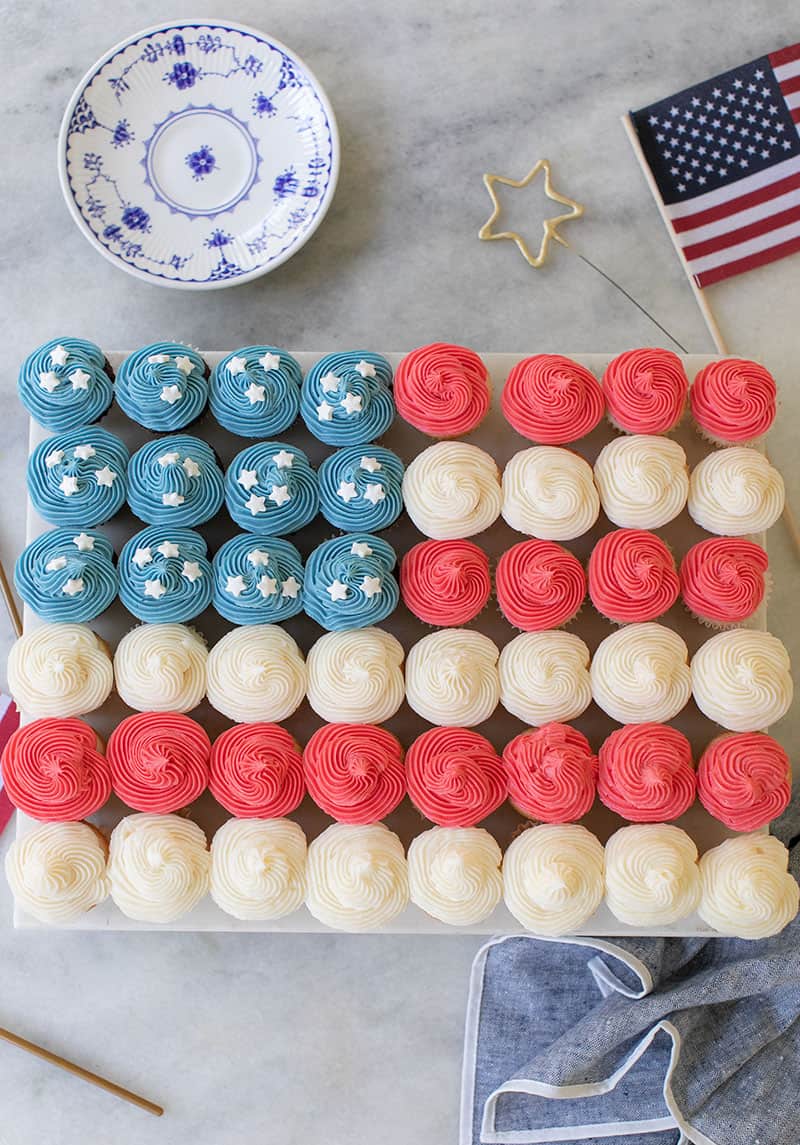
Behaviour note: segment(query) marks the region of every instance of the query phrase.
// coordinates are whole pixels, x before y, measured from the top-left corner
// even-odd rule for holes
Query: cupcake
[[[595,376],[582,365],[564,356],[553,354],[538,354],[522,360],[513,367],[506,380],[502,394],[502,411],[510,425],[526,438],[543,445],[561,445],[575,441],[591,432],[601,420],[604,410],[603,392]]]
[[[122,362],[116,375],[115,392],[118,405],[130,419],[151,430],[159,432],[169,432],[183,429],[200,417],[207,403],[209,390],[207,366],[199,354],[189,347],[174,342],[162,342],[149,345],[131,354]]]
[[[303,589],[304,571],[300,553],[289,541],[275,537],[255,537],[250,533],[238,535],[225,542],[215,555],[212,566],[213,592],[213,605],[221,615],[235,624],[244,625],[274,623],[288,619],[302,611],[304,600]]]
[[[701,883],[696,845],[686,832],[668,823],[624,826],[609,838],[605,846],[606,902],[613,915],[622,923],[635,928],[671,925],[687,917],[697,909],[701,894]]]
[[[791,764],[788,756],[779,743],[770,736],[756,732],[721,734],[707,746],[699,761],[697,777],[699,798],[707,811],[733,831],[742,832],[756,831],[781,815],[788,805],[791,797]]]
[[[308,652],[308,701],[314,711],[324,720],[331,722],[379,724],[388,720],[398,711],[404,699],[403,647],[395,637],[379,628],[365,628],[327,633],[318,639]]]
[[[502,515],[508,525],[520,532],[546,540],[566,541],[580,537],[593,526],[599,514],[600,501],[589,464],[578,455],[564,448],[542,445],[524,450],[514,455],[505,467],[502,480]]]
[[[396,563],[394,548],[380,538],[367,533],[352,533],[330,539],[317,547],[310,555],[306,564],[304,603],[306,613],[325,629],[332,631],[367,627],[380,622],[394,611],[399,601],[399,587],[392,573]]]
[[[611,733],[600,747],[599,756],[598,794],[605,805],[627,820],[644,823],[661,823],[679,818],[694,803],[697,783],[688,739],[675,728],[656,723],[641,723],[624,726]]]
[[[403,750],[397,738],[383,728],[362,724],[326,724],[317,730],[308,742],[303,754],[303,768],[307,789],[314,802],[328,815],[340,822],[352,824],[368,824],[383,819],[397,807],[406,792],[406,778],[403,762]]]
[[[223,501],[223,476],[214,452],[206,442],[189,435],[180,434],[167,438],[160,438],[149,442],[136,451],[131,459],[128,477],[128,503],[134,514],[146,523],[176,527],[193,527],[208,521],[219,511]]]
[[[305,454],[296,447],[278,442],[260,442],[248,447],[235,456],[225,473],[225,500],[229,514],[238,525],[247,531],[277,535],[292,533],[304,528],[317,514],[319,507],[318,479]]]
[[[197,722],[182,714],[165,712],[139,712],[124,719],[115,729],[108,740],[107,753],[115,793],[130,807],[139,811],[164,814],[182,809],[199,797],[208,785],[210,745],[209,736]]]
[[[629,434],[648,435],[665,434],[674,429],[680,421],[685,411],[689,384],[683,364],[677,354],[665,349],[643,348],[626,351],[614,358],[604,372],[602,384],[610,422],[617,428]]]
[[[187,819],[176,815],[142,814],[129,815],[120,821],[111,834],[108,873],[113,901],[125,916],[137,921],[160,923],[170,923],[189,913],[207,893],[209,885],[210,859],[205,834],[199,826]]]
[[[465,629],[444,629],[425,636],[410,648],[406,663],[406,699],[411,708],[430,723],[450,727],[471,727],[487,720],[496,709],[500,696],[500,684],[498,670],[499,648],[489,637],[477,631]]]
[[[32,352],[24,361],[18,374],[18,393],[23,406],[44,428],[57,432],[78,428],[98,421],[110,406],[113,394],[113,374],[102,350],[90,341],[76,338],[62,338],[49,341]]]
[[[410,900],[433,918],[452,926],[469,926],[482,922],[491,915],[502,897],[502,853],[495,839],[483,828],[456,828],[434,827],[413,838],[407,855]]]
[[[310,843],[308,850],[306,904],[312,916],[330,928],[346,931],[362,931],[379,929],[391,921],[404,910],[408,902],[408,881],[406,860],[401,840],[383,824],[357,825],[338,823],[331,826]]]
[[[114,562],[114,551],[109,541],[97,531],[60,528],[41,534],[25,548],[16,563],[14,574],[15,587],[21,598],[38,616],[47,621],[80,623],[96,618],[114,601],[118,590],[118,577]]]
[[[761,453],[746,447],[729,447],[706,456],[692,471],[688,497],[688,511],[695,523],[708,532],[736,536],[762,532],[771,527],[783,513],[785,494],[783,478]]]
[[[583,826],[576,824],[544,824],[526,829],[513,840],[503,856],[504,901],[512,914],[526,929],[538,934],[556,936],[575,932],[589,920],[601,904],[604,893],[604,849],[598,839]]]
[[[215,903],[228,914],[240,920],[273,920],[287,916],[302,907],[306,892],[305,873],[307,848],[305,835],[298,825],[286,819],[231,819],[218,828],[211,842],[210,894]]]
[[[660,436],[634,435],[614,439],[603,448],[595,461],[594,476],[603,510],[612,523],[621,527],[652,529],[661,527],[678,516],[686,504],[689,487],[689,479],[685,451],[676,441]]]
[[[800,886],[788,870],[789,852],[776,837],[760,834],[732,837],[704,854],[700,861],[702,893],[698,911],[702,920],[721,934],[751,940],[770,937],[780,932],[796,917],[800,903]]]
[[[703,623],[715,628],[723,628],[738,624],[749,619],[756,613],[765,597],[767,586],[768,559],[766,551],[758,545],[746,539],[729,537],[713,537],[695,544],[687,553],[681,562],[680,577],[681,590],[686,607]]]
[[[302,754],[299,746],[289,732],[274,723],[237,724],[219,735],[212,746],[210,761],[209,789],[218,803],[240,819],[279,819],[295,810],[301,803],[305,793]]]
[[[538,631],[558,628],[574,619],[581,610],[586,593],[586,577],[582,565],[575,556],[554,542],[534,539],[517,543],[502,555],[497,566],[495,579],[498,603],[503,614],[512,625],[524,631]]]
[[[706,716],[730,731],[754,731],[762,729],[782,718],[791,706],[793,691],[790,660],[786,648],[778,638],[768,633],[743,629],[732,629],[713,636],[700,647],[692,659],[691,668],[692,691],[696,704]]]
[[[417,349],[406,355],[398,366],[394,380],[394,396],[399,414],[411,425],[430,436],[438,438],[454,438],[468,434],[482,422],[489,410],[491,393],[488,371],[480,356],[466,347],[443,343],[434,343]]]
[[[506,777],[502,762],[489,741],[478,733],[461,727],[434,727],[418,736],[409,748],[406,758],[406,770],[409,797],[420,813],[442,828],[472,827],[484,820],[505,801],[507,794]]]
[[[503,649],[499,657],[500,701],[506,710],[529,725],[536,726],[575,719],[587,708],[592,698],[589,670],[590,653],[587,645],[576,634],[560,631],[546,631],[535,633],[524,633],[511,640]]]
[[[94,527],[106,522],[118,512],[126,499],[126,475],[129,457],[127,448],[119,438],[96,425],[61,432],[43,441],[32,450],[27,465],[27,483],[29,499],[39,515],[51,524],[80,530]]]
[[[99,831],[90,825],[82,822],[45,823],[12,842],[5,857],[5,873],[17,907],[39,921],[48,924],[67,924],[75,921],[106,899],[109,893],[109,884],[106,873],[107,847]]]
[[[64,717],[79,716],[95,710],[105,702],[113,687],[113,671],[111,657],[105,644],[87,625],[60,623],[47,625],[24,634],[13,644],[8,658],[7,671],[9,689],[21,713],[36,717]]]
[[[212,369],[209,386],[209,405],[214,418],[226,429],[239,436],[255,438],[270,438],[291,426],[299,414],[302,371],[296,360],[285,351],[271,346],[248,346],[227,355]]]
[[[702,434],[717,445],[744,445],[764,435],[771,427],[775,417],[777,392],[774,378],[762,365],[735,357],[712,362],[699,371],[693,382],[690,393],[691,413]]]
[[[3,750],[1,764],[4,787],[13,805],[32,818],[50,821],[72,821],[87,818],[106,803],[111,793],[111,775],[101,744],[93,728],[81,720],[72,718],[43,718],[21,726],[14,732]]]
[[[381,437],[390,427],[395,417],[395,406],[391,391],[392,369],[383,356],[367,351],[346,351],[326,355],[313,365],[303,382],[301,394],[300,412],[308,430],[322,442],[333,446],[362,445]]]
[[[585,735],[569,725],[554,722],[521,733],[507,744],[502,755],[507,780],[509,800],[518,811],[527,817],[544,822],[563,823],[582,818],[590,809],[594,801],[597,781],[598,762]]]
[[[487,604],[492,590],[488,556],[476,545],[470,541],[453,539],[444,541],[427,540],[412,547],[403,558],[400,569],[400,588],[403,602],[412,613],[425,623],[439,627],[461,626],[475,618]]]
[[[291,716],[303,700],[306,689],[306,665],[301,651],[291,636],[278,626],[265,624],[236,628],[229,632],[210,650],[207,666],[207,697],[213,707],[231,720],[244,723],[279,722]]]
[[[139,711],[188,713],[201,703],[206,694],[206,667],[208,652],[204,638],[192,628],[176,623],[138,625],[124,635],[118,644],[113,659],[114,676],[117,693],[127,706]]]
[[[588,567],[589,596],[596,610],[607,619],[619,624],[655,620],[669,609],[677,600],[680,592],[680,582],[671,551],[661,539],[651,532],[637,529],[617,529],[607,534],[598,541],[591,554]]]
[[[407,513],[420,532],[436,540],[461,539],[485,531],[495,522],[501,510],[501,489],[498,468],[490,455],[469,443],[442,441],[430,446],[416,456],[406,469],[402,487],[402,494]]]
[[[387,449],[373,445],[367,450],[360,446],[353,446],[338,450],[325,459],[319,469],[320,510],[325,518],[335,527],[352,531],[375,531],[386,528],[398,518],[403,509],[402,486],[404,468],[399,456]]]
[[[651,622],[631,624],[612,633],[601,642],[593,656],[590,672],[593,698],[597,705],[613,719],[624,724],[662,723],[670,720],[686,706],[693,690],[688,660],[688,650],[684,641],[676,632],[661,625]]]
[[[140,620],[164,623],[178,623],[195,618],[210,605],[212,594],[212,574],[205,541],[200,534],[190,529],[155,524],[142,530],[128,540],[120,553],[119,563],[120,599],[127,609]]]

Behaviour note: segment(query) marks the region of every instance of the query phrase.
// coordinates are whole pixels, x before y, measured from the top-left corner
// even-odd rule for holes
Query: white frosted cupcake
[[[588,706],[592,698],[589,670],[590,654],[587,645],[575,634],[562,631],[522,633],[505,645],[499,657],[500,701],[505,709],[531,726],[537,727],[552,722],[561,722],[577,718]]]
[[[594,475],[603,509],[607,517],[617,526],[650,530],[664,525],[678,516],[686,504],[689,488],[689,477],[685,452],[678,443],[666,437],[646,435],[633,435],[614,439],[602,449],[595,462]]]
[[[263,722],[280,722],[293,714],[305,696],[307,679],[306,666],[301,650],[291,636],[277,625],[250,625],[232,629],[211,649],[207,662],[207,696],[212,706],[233,721],[242,723]]]
[[[505,467],[502,482],[503,501],[502,514],[507,524],[520,532],[545,540],[565,541],[580,537],[594,525],[600,510],[600,501],[590,465],[579,455],[563,447],[542,445],[529,448],[515,454]]]
[[[499,515],[501,507],[500,475],[494,459],[477,446],[459,441],[442,441],[428,447],[409,464],[403,477],[402,492],[405,508],[415,525],[424,535],[437,540],[462,539],[484,531],[492,525]]]
[[[107,646],[88,626],[81,624],[57,623],[45,625],[21,636],[12,647],[8,660],[7,671],[9,688],[18,708],[26,715],[40,717],[63,717],[78,716],[94,711],[104,703],[113,687],[113,667]]]
[[[282,918],[300,908],[305,898],[306,837],[297,824],[287,819],[230,819],[217,830],[211,844],[210,894],[221,910],[240,920],[265,920]]]
[[[686,832],[671,824],[635,824],[618,829],[608,840],[605,847],[606,902],[617,920],[634,927],[666,926],[686,917],[696,910],[700,899],[701,887],[697,848]]]
[[[734,536],[759,533],[771,527],[783,513],[785,494],[783,478],[762,453],[750,448],[740,446],[721,449],[705,457],[692,471],[688,500],[689,514],[700,527],[711,533]]]
[[[696,704],[704,714],[728,730],[739,732],[762,730],[783,717],[790,707],[793,695],[793,685],[789,655],[783,643],[772,634],[745,629],[732,629],[717,634],[703,644],[694,655],[691,664],[692,690]]]
[[[604,847],[593,834],[579,824],[543,824],[525,830],[513,840],[505,853],[503,865],[504,897],[508,909],[525,928],[539,934],[556,936],[575,932],[593,915],[603,900],[604,888]]]
[[[444,629],[425,636],[410,649],[406,664],[406,699],[414,711],[433,724],[442,726],[472,727],[488,719],[496,709],[500,696],[500,685],[497,666],[500,650],[490,638],[479,632],[465,629]]]
[[[330,632],[319,638],[309,651],[307,663],[308,673],[308,701],[315,712],[323,719],[331,723],[383,723],[394,715],[402,704],[405,690],[402,667],[404,656],[403,647],[395,637],[381,629],[371,628]]]
[[[704,854],[700,861],[702,894],[698,912],[703,920],[721,934],[748,939],[760,939],[777,934],[796,917],[800,903],[800,887],[788,870],[789,852],[775,836],[753,834],[730,838]]]
[[[631,624],[612,633],[601,642],[593,657],[590,670],[593,699],[614,720],[624,724],[669,721],[686,706],[692,691],[692,679],[688,662],[688,649],[682,638],[674,631],[654,622]]]
[[[168,923],[188,914],[207,893],[209,884],[210,857],[204,832],[193,821],[171,814],[154,814],[138,813],[122,818],[111,834],[108,872],[112,897],[117,907],[128,917],[137,921]]]
[[[200,704],[206,693],[206,668],[208,653],[204,638],[192,628],[179,624],[143,624],[129,631],[117,645],[113,662],[116,690],[125,704],[137,711],[189,712]]]
[[[6,877],[17,905],[28,914],[44,923],[61,924],[72,922],[105,900],[110,892],[106,872],[107,846],[100,832],[89,824],[81,822],[53,823],[41,824],[34,830],[11,843],[5,859]]]
[[[495,839],[485,829],[477,827],[465,828],[434,827],[415,837],[410,845],[408,853],[408,872],[411,901],[431,916],[449,925],[466,926],[481,922],[492,913],[502,897],[502,853]]]
[[[378,929],[396,917],[407,905],[409,896],[407,866],[402,843],[396,835],[381,823],[360,826],[335,823],[310,843],[308,851],[306,903],[311,914],[326,925],[339,930],[358,931]]]

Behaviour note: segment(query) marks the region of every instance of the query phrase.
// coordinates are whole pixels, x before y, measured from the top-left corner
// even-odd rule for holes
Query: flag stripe
[[[781,90],[785,96],[800,91],[800,67],[798,67],[798,73],[789,78],[779,78],[779,82]]]
[[[796,161],[798,172],[750,194],[739,196],[717,206],[690,216],[672,220],[673,229],[680,235],[724,220],[736,221],[740,215],[747,216],[747,212],[771,203],[774,198],[780,198],[800,187],[800,160]],[[740,221],[746,222],[753,221],[749,216]],[[763,213],[771,208],[766,206]],[[761,213],[755,217],[763,217]]]
[[[788,193],[776,194],[775,198],[771,198],[764,194],[760,202],[753,206],[742,210],[735,209],[740,205],[738,201],[731,202],[731,214],[721,210],[705,213],[715,215],[714,220],[692,228],[692,219],[680,220],[681,226],[674,228],[678,234],[681,244],[687,246],[693,243],[698,243],[735,230],[739,227],[749,225],[774,213],[786,210],[798,202],[798,196],[791,188]],[[800,186],[800,173],[791,181],[795,189]]]
[[[728,247],[722,251],[713,253],[691,261],[692,273],[701,274],[705,271],[729,262],[738,261],[752,254],[756,254],[772,246],[777,246],[800,235],[800,222],[794,222],[768,233]]]
[[[774,73],[780,85],[782,85],[785,79],[800,74],[800,57],[796,60],[778,67],[774,68]]]
[[[800,42],[769,54],[768,58],[773,69],[800,59]]]
[[[694,275],[697,285],[702,289],[722,280],[780,259],[800,251],[800,236],[788,241],[735,261],[727,263],[703,273]]]
[[[730,204],[731,200],[736,200],[734,210],[740,210],[740,199],[764,188],[768,188],[768,197],[772,196],[776,182],[800,172],[800,157],[795,156],[765,170],[739,180],[734,184],[718,189],[679,203],[665,205],[665,209],[677,231],[678,225],[677,220],[692,215],[691,226],[696,226],[695,218],[699,213],[723,204]]]
[[[703,242],[692,243],[683,247],[684,256],[690,261],[698,259],[768,233],[800,220],[800,203],[779,213],[773,213],[747,226],[738,227],[732,231],[718,235]]]

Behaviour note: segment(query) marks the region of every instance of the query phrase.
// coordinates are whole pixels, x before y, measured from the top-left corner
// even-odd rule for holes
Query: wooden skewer
[[[0,589],[6,609],[15,632],[18,638],[23,635],[23,628],[22,623],[13,593],[4,568],[0,561]]]

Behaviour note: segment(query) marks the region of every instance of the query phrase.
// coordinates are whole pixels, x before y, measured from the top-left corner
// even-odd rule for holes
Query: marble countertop
[[[217,3],[213,15],[253,24],[283,40],[307,60],[332,98],[342,137],[342,174],[331,214],[303,251],[273,274],[238,288],[200,295],[161,290],[120,273],[92,250],[69,220],[56,177],[55,144],[63,107],[85,69],[116,40],[164,16],[156,0],[118,0],[112,22],[100,0],[69,6],[34,0],[3,8],[8,34],[0,48],[5,79],[2,245],[7,370],[2,375],[0,555],[9,569],[23,542],[22,478],[27,421],[13,394],[17,363],[29,349],[60,332],[78,333],[115,349],[168,337],[221,349],[261,341],[310,348],[346,348],[356,343],[404,349],[437,339],[508,351],[588,351],[670,344],[650,322],[569,251],[557,247],[548,269],[533,273],[510,244],[478,244],[477,230],[490,211],[480,174],[487,169],[521,177],[537,157],[552,159],[555,186],[586,204],[586,217],[567,234],[576,248],[616,278],[692,352],[714,350],[618,120],[624,111],[800,38],[800,17],[792,0],[774,0],[753,22],[751,0],[607,0],[588,6],[557,0],[447,0],[439,4],[311,0],[268,10],[256,0]],[[13,932],[8,892],[0,879],[1,1023],[165,1104],[168,1115],[159,1122],[0,1044],[1,1141],[14,1145],[43,1140],[75,1145],[97,1135],[118,1144],[218,1145],[226,1141],[372,1143],[378,1124],[383,1145],[436,1145],[455,1140],[464,1003],[475,940],[458,938]],[[796,308],[800,255],[715,288],[710,297],[733,352],[764,359],[782,382],[782,414],[769,446],[800,512]],[[776,582],[769,619],[800,664],[800,630],[794,620],[796,559],[780,524],[769,538]],[[507,201],[514,223],[537,232],[544,202],[536,192]],[[800,745],[797,724],[790,714],[775,731],[791,751]],[[0,648],[4,660],[12,635],[0,616]],[[189,4],[176,0],[172,17],[197,15]]]

